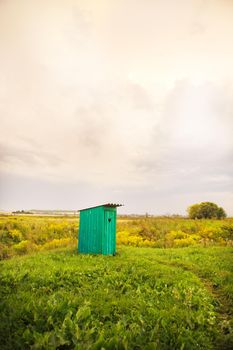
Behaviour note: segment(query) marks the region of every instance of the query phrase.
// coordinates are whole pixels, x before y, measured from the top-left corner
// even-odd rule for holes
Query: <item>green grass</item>
[[[1,349],[100,349],[180,349],[184,350],[201,349],[233,349],[232,317],[233,299],[233,249],[229,247],[163,249],[122,247],[118,249],[118,253],[115,257],[79,255],[74,250],[68,249],[39,253],[31,256],[17,257],[0,263],[0,339]]]

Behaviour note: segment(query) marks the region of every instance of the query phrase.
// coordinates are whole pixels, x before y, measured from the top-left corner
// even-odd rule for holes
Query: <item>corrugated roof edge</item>
[[[106,207],[114,208],[122,206],[124,206],[123,204],[107,203],[105,204],[103,204],[94,206],[81,209],[77,210],[80,211],[81,211],[95,208],[103,206]]]

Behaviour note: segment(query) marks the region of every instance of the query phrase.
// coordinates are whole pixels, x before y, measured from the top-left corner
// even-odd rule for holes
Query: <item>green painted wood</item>
[[[107,255],[112,255],[116,253],[116,208],[112,208],[101,206],[97,207],[86,209],[80,211],[80,221],[78,243],[78,252],[81,253],[102,254]]]
[[[112,254],[110,255],[115,254],[116,250],[115,244],[116,240],[115,238],[116,236],[116,210],[109,210],[109,208],[105,209],[104,222],[103,242],[102,247],[102,253],[107,255]]]

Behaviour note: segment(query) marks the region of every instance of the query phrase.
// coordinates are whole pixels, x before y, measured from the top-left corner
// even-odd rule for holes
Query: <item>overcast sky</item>
[[[213,201],[224,207],[229,215],[233,215],[233,0],[0,0],[0,109],[1,127],[0,150],[0,209],[8,210],[23,209],[77,209],[105,202],[118,202],[126,205],[118,211],[122,213],[149,213],[154,214],[177,213],[184,214],[188,205],[202,201]]]

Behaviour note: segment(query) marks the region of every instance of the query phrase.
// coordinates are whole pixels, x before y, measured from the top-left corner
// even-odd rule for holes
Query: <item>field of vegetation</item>
[[[2,216],[0,220],[0,250],[1,254],[0,271],[0,346],[2,350],[21,349],[46,349],[132,350],[153,350],[178,349],[182,350],[207,349],[233,349],[233,219],[215,220],[193,220],[178,218],[119,218],[117,228],[117,256],[78,255],[77,251],[78,218],[67,217]]]
[[[8,258],[17,255],[22,255],[43,250],[48,250],[61,247],[70,246],[74,247],[77,243],[78,221],[77,217],[58,217],[36,216],[0,216],[0,259]]]
[[[206,248],[194,247],[170,249],[121,247],[115,257],[104,256],[78,255],[76,249],[64,248],[6,260],[0,263],[0,339],[1,349],[90,349],[94,350],[125,349],[180,349],[184,350],[201,349],[233,349],[233,324],[232,320],[233,302],[233,249],[229,247],[210,247]]]
[[[178,218],[128,218],[124,219],[120,218],[117,225],[117,244],[131,246],[165,248],[195,246],[210,246],[214,245],[229,246],[233,246],[233,219],[215,220],[194,220]],[[0,216],[0,259],[8,258],[17,255],[23,255],[35,251],[48,250],[60,247],[73,247],[77,245],[78,222],[78,217],[60,217],[26,216]]]

